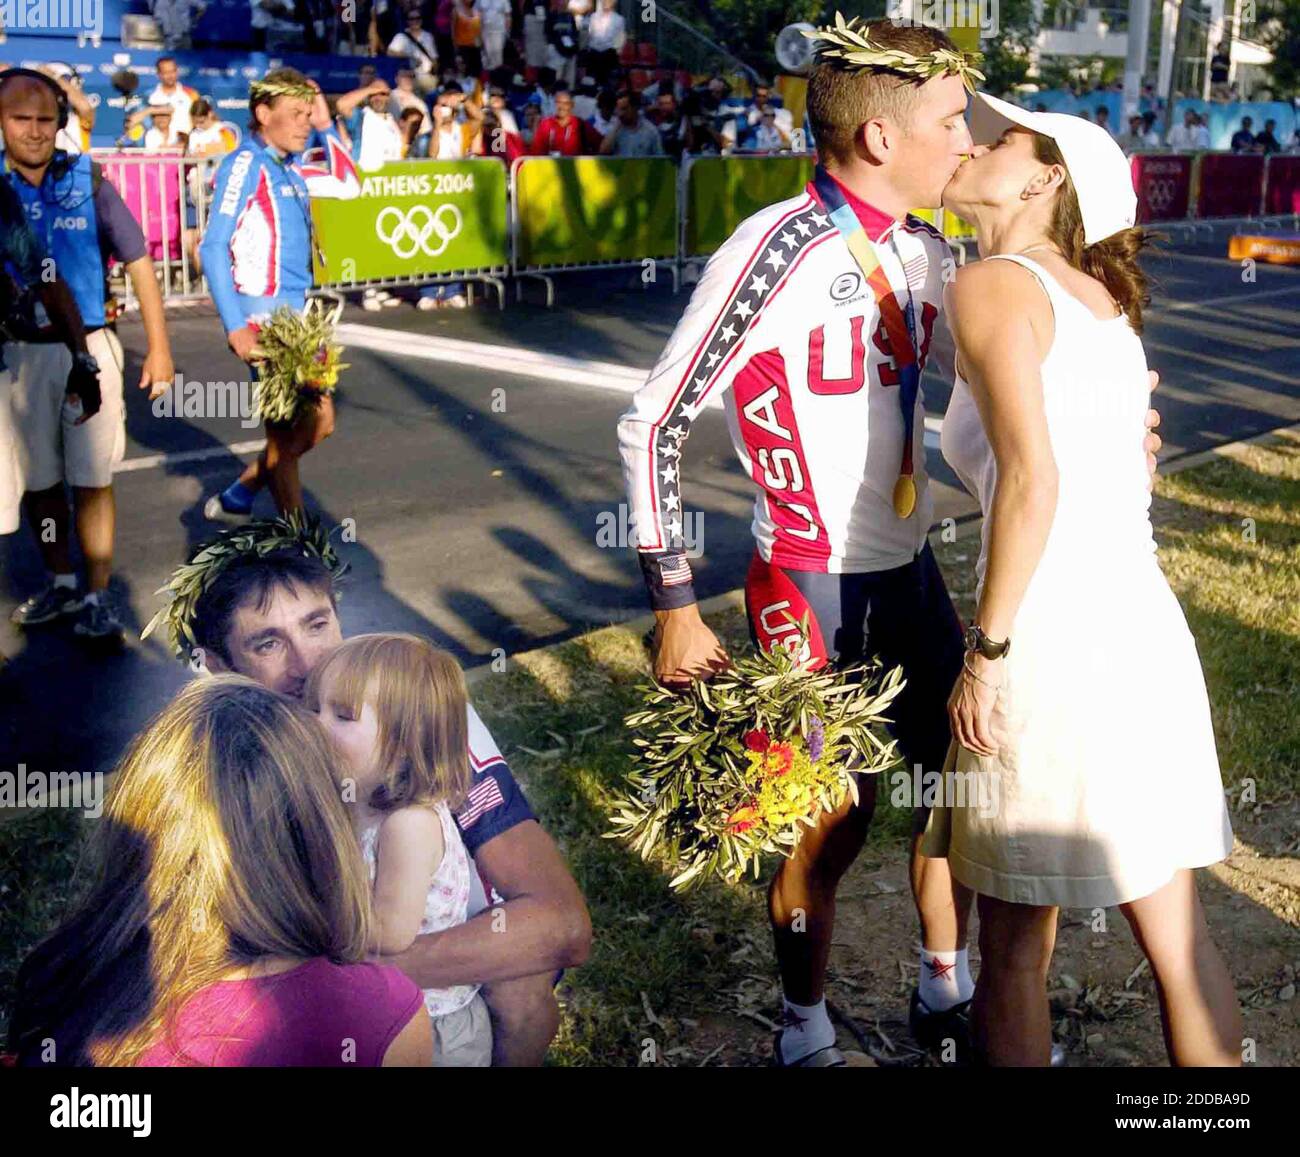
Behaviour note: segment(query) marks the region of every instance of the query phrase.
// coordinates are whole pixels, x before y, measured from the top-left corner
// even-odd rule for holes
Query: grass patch
[[[1239,786],[1245,778],[1253,778],[1260,801],[1292,799],[1300,788],[1300,632],[1300,435],[1291,434],[1275,445],[1246,447],[1223,459],[1161,480],[1153,507],[1162,566],[1183,607],[1205,670],[1225,786]]]
[[[21,818],[0,823],[0,1049],[6,1036],[15,976],[24,957],[56,925],[84,881],[77,874],[84,838],[90,827],[79,809],[41,809]]]
[[[647,1035],[669,1054],[698,1018],[729,1013],[725,993],[753,974],[774,975],[765,914],[763,881],[732,887],[711,884],[682,898],[668,891],[669,867],[640,861],[620,844],[602,838],[607,808],[622,779],[630,749],[620,720],[640,702],[635,688],[648,672],[643,639],[627,627],[610,627],[553,649],[515,657],[506,671],[479,680],[474,700],[504,750],[545,827],[559,842],[589,900],[596,934],[591,961],[567,977],[563,990],[565,1014],[550,1063],[569,1066],[638,1064]],[[1300,618],[1300,437],[1277,446],[1248,448],[1237,456],[1159,480],[1154,508],[1163,566],[1186,611],[1206,671],[1225,783],[1255,777],[1261,799],[1294,795],[1300,770]],[[82,823],[77,815],[47,813],[0,826],[0,964],[0,1014],[4,1016],[14,969],[24,953],[55,923],[68,901]],[[970,536],[938,546],[937,556],[964,619],[971,615],[978,539]],[[882,806],[871,838],[876,852],[906,840],[907,812]],[[748,645],[743,614],[733,609],[714,618],[713,626],[731,650]]]

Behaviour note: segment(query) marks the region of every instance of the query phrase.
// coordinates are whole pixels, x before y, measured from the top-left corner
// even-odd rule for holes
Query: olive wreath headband
[[[865,22],[856,16],[847,21],[837,10],[834,24],[803,31],[803,35],[817,42],[816,51],[819,57],[837,60],[841,66],[850,69],[880,69],[923,80],[942,75],[958,75],[969,92],[975,92],[976,83],[986,78],[976,66],[982,59],[982,54],[950,49],[938,49],[922,55],[872,44],[865,30]]]
[[[251,101],[270,101],[282,96],[313,101],[318,91],[311,86],[274,81],[256,80],[250,83],[249,95]]]
[[[197,645],[192,627],[198,602],[227,568],[238,559],[252,555],[263,557],[284,550],[296,550],[304,556],[318,558],[330,572],[332,582],[336,583],[349,567],[338,558],[331,541],[331,532],[325,530],[318,518],[293,512],[287,516],[253,521],[221,532],[202,546],[189,561],[176,569],[167,584],[155,593],[167,598],[166,605],[159,610],[142,632],[141,639],[146,639],[159,627],[166,627],[171,647],[178,656],[184,657],[188,648]]]

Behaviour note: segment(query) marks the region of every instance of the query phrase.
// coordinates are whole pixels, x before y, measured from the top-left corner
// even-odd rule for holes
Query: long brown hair
[[[1033,136],[1035,158],[1042,163],[1059,165],[1065,174],[1064,183],[1057,198],[1048,232],[1049,239],[1056,244],[1071,265],[1101,282],[1126,315],[1134,332],[1141,334],[1143,326],[1143,310],[1150,302],[1149,279],[1138,263],[1137,256],[1155,240],[1140,227],[1128,228],[1087,247],[1084,243],[1084,228],[1076,192],[1060,150],[1051,138],[1035,132]]]
[[[410,805],[442,802],[454,810],[463,804],[473,778],[468,755],[468,699],[463,672],[453,656],[417,636],[403,633],[374,633],[355,636],[345,641],[313,669],[304,691],[303,704],[313,712],[321,711],[320,688],[326,672],[331,673],[333,705],[344,709],[356,719],[366,703],[372,703],[378,722],[379,763],[385,770],[385,778],[367,802],[379,811],[389,811]]]
[[[150,1047],[164,1038],[174,1046],[174,1018],[189,998],[233,969],[264,957],[327,958],[342,964],[364,960],[371,922],[369,879],[332,774],[335,753],[314,717],[241,675],[219,675],[187,685],[133,744],[122,760],[96,835],[100,874],[78,911],[28,957],[20,971],[9,1045],[25,1063],[38,1056],[47,1039],[55,1040],[55,1064],[131,1065]]]

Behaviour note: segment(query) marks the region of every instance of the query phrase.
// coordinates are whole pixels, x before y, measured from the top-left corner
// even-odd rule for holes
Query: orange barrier
[[[1258,235],[1236,235],[1229,240],[1228,257],[1233,260],[1244,260],[1249,259],[1273,264],[1300,265],[1300,235],[1282,236]]]

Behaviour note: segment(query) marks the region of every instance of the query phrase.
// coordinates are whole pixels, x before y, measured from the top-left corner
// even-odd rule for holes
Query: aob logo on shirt
[[[852,271],[841,274],[834,279],[830,287],[830,295],[832,299],[838,302],[846,301],[852,297],[859,291],[861,284],[861,277],[859,273]]]

